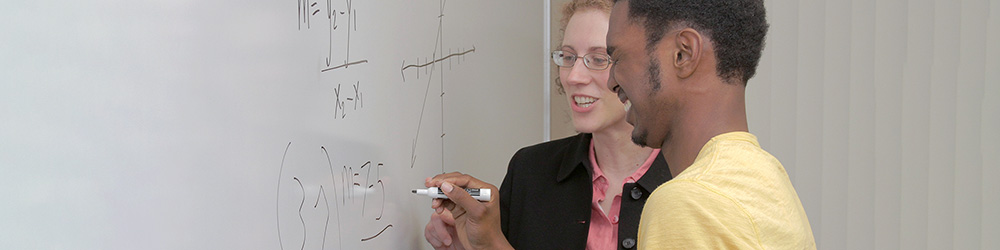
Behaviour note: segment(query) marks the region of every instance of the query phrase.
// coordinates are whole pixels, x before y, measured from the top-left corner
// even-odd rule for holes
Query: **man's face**
[[[617,1],[612,10],[607,38],[608,51],[613,60],[608,87],[613,91],[617,92],[620,100],[625,103],[626,110],[626,121],[634,126],[632,141],[639,145],[660,148],[669,137],[669,130],[670,122],[676,111],[676,99],[670,94],[675,86],[668,81],[674,73],[671,67],[660,67],[670,65],[671,61],[660,62],[662,57],[669,48],[663,48],[668,42],[669,36],[665,36],[654,51],[646,51],[646,36],[644,28],[637,22],[630,21],[628,17],[628,1]]]

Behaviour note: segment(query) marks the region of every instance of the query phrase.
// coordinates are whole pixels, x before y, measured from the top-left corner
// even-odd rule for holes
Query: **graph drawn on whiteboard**
[[[413,168],[416,164],[418,155],[417,152],[417,146],[423,132],[421,130],[426,113],[427,100],[430,94],[431,85],[435,75],[435,70],[437,70],[437,79],[440,85],[438,98],[440,98],[440,117],[441,125],[439,134],[441,150],[441,171],[445,172],[445,166],[444,161],[445,157],[445,114],[444,110],[445,102],[445,80],[443,63],[447,62],[450,70],[453,63],[461,63],[467,54],[474,53],[476,49],[474,45],[469,48],[449,48],[445,54],[444,37],[445,0],[440,0],[439,4],[438,23],[434,47],[430,57],[416,58],[409,63],[404,59],[401,64],[400,71],[401,78],[404,83],[408,81],[407,74],[410,73],[414,75],[409,80],[418,82],[423,74],[426,82],[425,92],[415,133],[411,148],[410,167]]]

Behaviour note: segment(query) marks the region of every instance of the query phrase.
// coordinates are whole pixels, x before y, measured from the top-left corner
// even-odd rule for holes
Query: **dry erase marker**
[[[426,195],[433,198],[449,199],[438,187],[431,187],[427,189],[413,189],[412,193],[420,195]],[[484,201],[486,202],[490,201],[491,195],[491,189],[485,189],[466,188],[465,190],[475,199],[480,201]]]

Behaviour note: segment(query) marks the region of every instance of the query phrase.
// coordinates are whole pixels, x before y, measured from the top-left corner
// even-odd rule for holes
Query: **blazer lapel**
[[[576,136],[576,140],[569,145],[572,153],[564,155],[556,177],[556,182],[563,182],[570,176],[575,169],[582,166],[588,171],[588,177],[592,173],[591,169],[592,167],[589,160],[589,148],[592,136],[590,133],[581,133]]]

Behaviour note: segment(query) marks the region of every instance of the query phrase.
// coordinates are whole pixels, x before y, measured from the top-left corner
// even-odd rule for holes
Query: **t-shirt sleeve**
[[[679,180],[661,185],[652,193],[643,210],[640,221],[638,240],[638,249],[762,249],[751,217],[739,204],[729,197],[708,186],[692,180]]]

